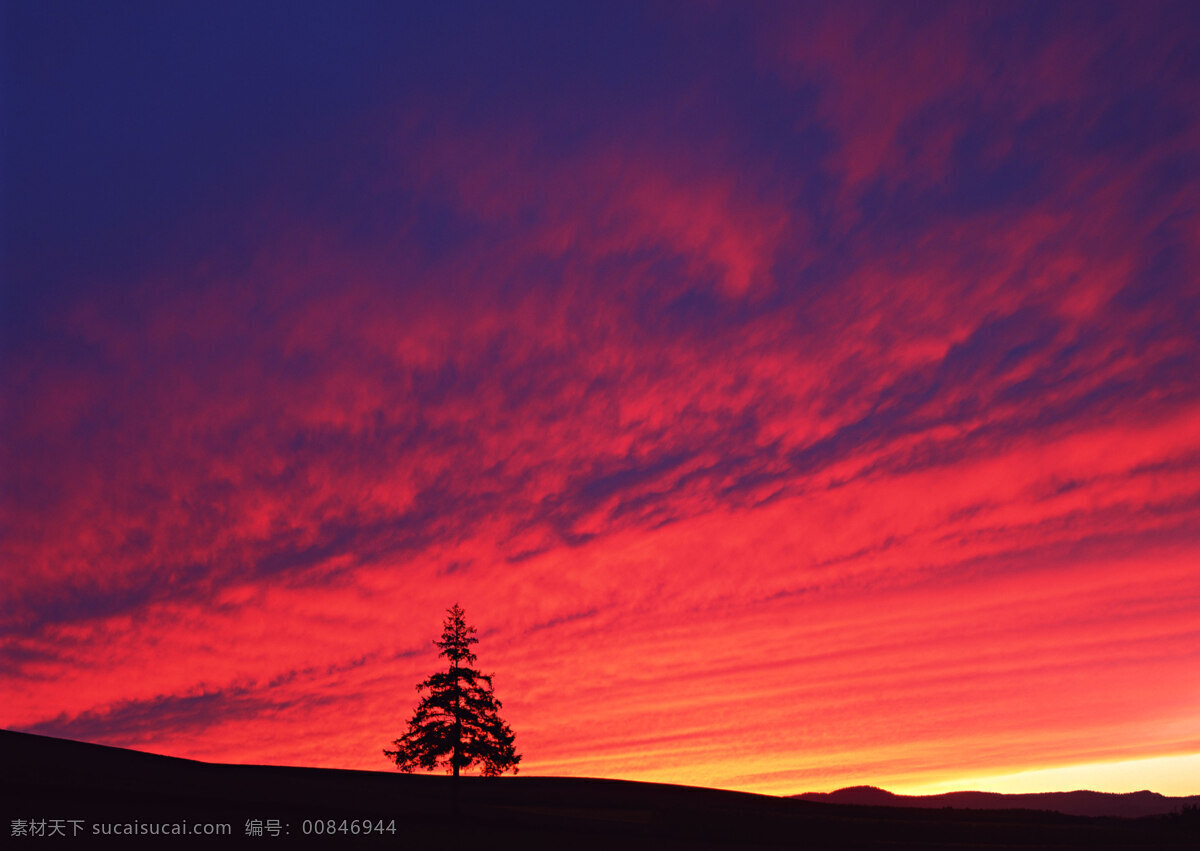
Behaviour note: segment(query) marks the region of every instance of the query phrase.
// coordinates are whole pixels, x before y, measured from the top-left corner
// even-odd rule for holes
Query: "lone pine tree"
[[[470,667],[477,658],[470,648],[478,642],[474,627],[467,625],[463,611],[456,603],[447,613],[441,640],[434,642],[449,661],[449,669],[434,674],[415,687],[423,696],[403,736],[394,740],[395,750],[384,749],[384,754],[395,762],[400,770],[407,772],[448,767],[456,778],[462,770],[477,764],[484,775],[495,776],[511,768],[516,774],[521,756],[515,752],[513,731],[499,716],[500,702],[493,694],[492,677]]]

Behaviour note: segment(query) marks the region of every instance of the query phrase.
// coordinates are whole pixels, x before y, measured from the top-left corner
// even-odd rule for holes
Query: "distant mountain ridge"
[[[922,796],[899,795],[874,786],[858,786],[841,789],[831,793],[803,793],[790,797],[814,802],[933,809],[948,808],[986,810],[1017,809],[1052,811],[1070,815],[1097,817],[1103,816],[1133,818],[1178,812],[1185,806],[1200,806],[1200,796],[1171,797],[1148,791],[1125,793],[1107,793],[1082,790],[1066,792],[1030,793],[1012,794],[968,791]]]

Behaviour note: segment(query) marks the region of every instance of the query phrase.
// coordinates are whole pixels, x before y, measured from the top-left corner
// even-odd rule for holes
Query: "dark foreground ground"
[[[457,818],[452,813],[452,781],[449,777],[321,769],[210,764],[0,730],[0,824],[6,848],[93,847],[260,849],[303,847],[335,849],[420,848],[642,849],[795,848],[801,849],[1200,848],[1200,827],[1193,818],[1168,815],[1136,819],[1092,818],[1026,810],[915,809],[823,803],[700,788],[606,780],[537,777],[461,778]],[[223,835],[160,836],[136,832],[185,822],[189,831],[205,825],[229,826]],[[134,835],[104,836],[110,825]]]

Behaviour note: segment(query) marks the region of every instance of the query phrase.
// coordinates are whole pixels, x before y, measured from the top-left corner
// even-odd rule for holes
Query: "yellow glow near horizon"
[[[1200,754],[1184,755],[1114,762],[1083,764],[997,775],[980,776],[940,782],[897,786],[888,790],[898,794],[927,795],[956,791],[980,791],[1015,793],[1086,790],[1120,793],[1148,790],[1167,796],[1186,796],[1200,794]]]

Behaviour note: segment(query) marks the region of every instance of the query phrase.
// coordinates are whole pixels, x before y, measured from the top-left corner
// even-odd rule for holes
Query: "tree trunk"
[[[459,770],[457,764],[453,770],[451,800],[451,813],[453,821],[457,825],[460,813],[460,804],[459,799],[460,787]]]
[[[454,684],[455,691],[454,708],[455,721],[454,730],[454,739],[452,755],[452,816],[456,824],[459,816],[460,757],[462,729],[460,702],[460,692],[457,675],[457,664],[453,663],[450,671],[455,675]]]

